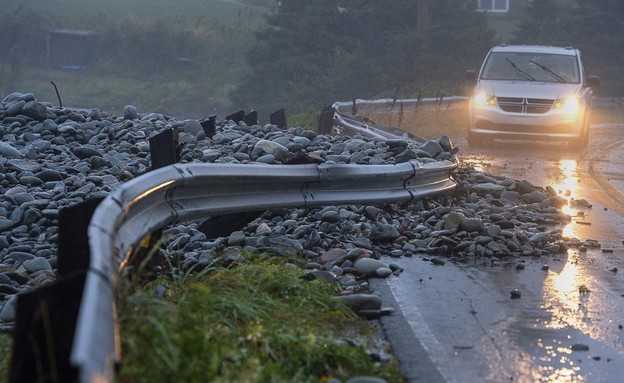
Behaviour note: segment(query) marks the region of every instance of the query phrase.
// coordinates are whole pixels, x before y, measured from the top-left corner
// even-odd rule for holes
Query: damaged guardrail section
[[[88,230],[91,259],[81,303],[70,361],[78,370],[78,377],[80,382],[109,382],[114,380],[115,366],[120,360],[118,334],[114,317],[114,290],[119,274],[125,264],[125,256],[148,233],[171,223],[226,213],[281,208],[349,204],[378,204],[394,202],[407,202],[414,199],[452,192],[456,186],[449,174],[458,166],[450,160],[424,164],[414,161],[393,165],[347,165],[333,164],[311,165],[265,165],[199,164],[173,165],[158,169],[127,182],[99,204],[91,220]]]

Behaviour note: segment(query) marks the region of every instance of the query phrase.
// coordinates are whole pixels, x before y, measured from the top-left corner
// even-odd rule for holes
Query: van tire
[[[585,119],[581,133],[581,135],[577,138],[571,139],[569,143],[569,144],[571,148],[580,150],[585,148],[588,146],[589,138],[589,123],[588,119]]]

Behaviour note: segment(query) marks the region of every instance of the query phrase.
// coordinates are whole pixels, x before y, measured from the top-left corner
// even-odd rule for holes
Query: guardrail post
[[[153,170],[178,163],[180,159],[179,132],[177,128],[168,129],[160,133],[149,139],[151,159],[152,163],[151,171]],[[158,243],[162,237],[162,229],[158,229],[149,234],[141,243],[134,253],[131,262],[136,266],[135,262],[141,262],[154,247],[158,246]],[[216,116],[209,116],[207,124],[209,129],[215,125]],[[154,262],[158,262],[160,254],[156,252]],[[200,123],[205,132],[204,122]]]
[[[53,283],[19,295],[17,303],[17,317],[9,378],[9,382],[72,382],[77,380],[77,370],[70,362],[70,357],[90,256],[87,229],[92,216],[101,199],[94,199],[77,205],[62,209],[59,214],[59,234],[58,265],[59,279]]]
[[[277,126],[280,129],[286,129],[287,127],[287,121],[286,117],[285,110],[286,109],[282,108],[270,114],[270,123]]]
[[[246,226],[251,221],[259,217],[264,211],[253,211],[251,212],[246,212],[225,214],[209,217],[200,224],[197,230],[203,233],[208,239],[229,236],[234,231],[240,230]]]
[[[259,123],[258,120],[258,115],[257,111],[251,111],[251,112],[245,115],[244,114],[243,121],[246,125],[251,126],[256,125]]]
[[[327,106],[323,108],[318,118],[317,132],[321,134],[330,134],[332,129],[334,125],[334,116],[336,111],[332,106]]]
[[[179,132],[177,128],[168,129],[154,136],[149,139],[150,151],[152,165],[151,169],[153,170],[179,162]]]
[[[237,124],[241,121],[242,121],[245,115],[245,111],[241,110],[240,111],[233,113],[227,116],[226,115],[226,120],[230,120],[235,122]]]
[[[200,121],[200,125],[202,126],[204,132],[207,137],[212,138],[216,133],[216,115],[210,115],[209,117]]]

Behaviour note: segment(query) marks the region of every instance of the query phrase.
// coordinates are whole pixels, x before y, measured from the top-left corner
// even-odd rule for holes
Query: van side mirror
[[[477,79],[477,74],[476,70],[467,70],[465,73],[465,78],[470,81],[476,81]]]
[[[600,84],[600,77],[596,75],[589,75],[587,79],[587,85],[592,87],[597,86]]]

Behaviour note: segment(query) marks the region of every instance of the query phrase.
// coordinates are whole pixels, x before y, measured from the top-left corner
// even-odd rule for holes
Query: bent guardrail
[[[425,139],[416,136],[411,133],[389,126],[384,126],[364,117],[358,116],[349,116],[334,109],[333,110],[333,119],[332,123],[334,133],[349,136],[360,135],[372,138],[387,139],[396,139],[398,138],[409,139],[420,142],[426,141]]]
[[[395,111],[401,108],[412,108],[420,106],[435,106],[449,108],[464,108],[466,103],[470,98],[466,96],[437,96],[439,97],[418,98],[402,99],[394,98],[374,99],[370,100],[364,99],[355,99],[351,101],[338,101],[332,104],[332,107],[340,113],[348,113],[352,115],[357,115],[358,107],[374,108],[375,110],[389,112]],[[614,97],[610,98],[604,97],[593,97],[593,106],[600,108],[607,108],[615,109],[624,107],[624,97]]]
[[[358,203],[371,204],[402,202],[453,191],[456,186],[449,173],[458,166],[450,160],[425,164],[414,161],[395,165],[257,165],[199,164],[173,165],[159,169],[129,181],[101,202],[95,211],[88,229],[91,260],[86,279],[70,361],[78,370],[79,382],[108,382],[114,379],[114,367],[119,357],[119,346],[114,314],[114,287],[119,273],[126,263],[125,255],[148,233],[167,224],[216,214],[289,207],[309,207]]]

